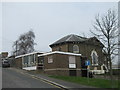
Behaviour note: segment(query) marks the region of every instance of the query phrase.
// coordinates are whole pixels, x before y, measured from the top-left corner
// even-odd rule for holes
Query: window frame
[[[79,53],[80,51],[79,50],[79,46],[75,44],[74,46],[73,44],[73,53]],[[75,51],[75,49],[76,49],[76,50]]]
[[[77,68],[76,67],[76,57],[74,56],[69,56],[68,60],[69,58],[69,68]],[[75,61],[72,61],[73,60]],[[72,66],[73,67],[71,67],[71,66]]]
[[[53,63],[53,56],[51,55],[52,56],[48,56],[48,61],[47,59],[48,63],[48,64]]]

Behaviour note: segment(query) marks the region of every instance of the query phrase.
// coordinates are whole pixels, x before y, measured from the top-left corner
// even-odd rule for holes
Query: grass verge
[[[63,80],[76,83],[80,84],[85,85],[96,87],[103,88],[113,88],[111,87],[116,88],[118,88],[119,85],[118,85],[120,82],[119,80],[115,80],[112,82],[114,82],[112,87],[111,82],[111,80],[101,79],[93,78],[89,78],[89,79],[85,77],[81,77],[67,76],[48,76],[50,77]]]

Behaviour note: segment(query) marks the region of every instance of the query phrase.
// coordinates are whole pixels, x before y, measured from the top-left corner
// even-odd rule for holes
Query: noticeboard
[[[69,64],[69,68],[76,68],[76,64]]]
[[[90,60],[86,60],[88,61],[85,61],[85,66],[89,66],[90,64]]]

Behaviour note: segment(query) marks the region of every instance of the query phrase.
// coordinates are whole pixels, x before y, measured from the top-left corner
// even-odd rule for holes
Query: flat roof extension
[[[38,55],[39,56],[37,57],[44,56],[52,54],[61,54],[72,55],[77,56],[81,56],[81,54],[79,54],[67,52],[55,51],[51,52],[45,53],[44,54]]]
[[[17,56],[14,58],[19,58],[25,56],[27,56],[32,54],[41,53],[45,53],[43,52],[34,52],[30,53],[22,55]]]

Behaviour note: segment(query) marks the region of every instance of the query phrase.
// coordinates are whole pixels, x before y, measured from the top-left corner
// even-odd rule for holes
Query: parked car
[[[2,67],[10,67],[10,64],[8,60],[3,60],[2,63]]]

